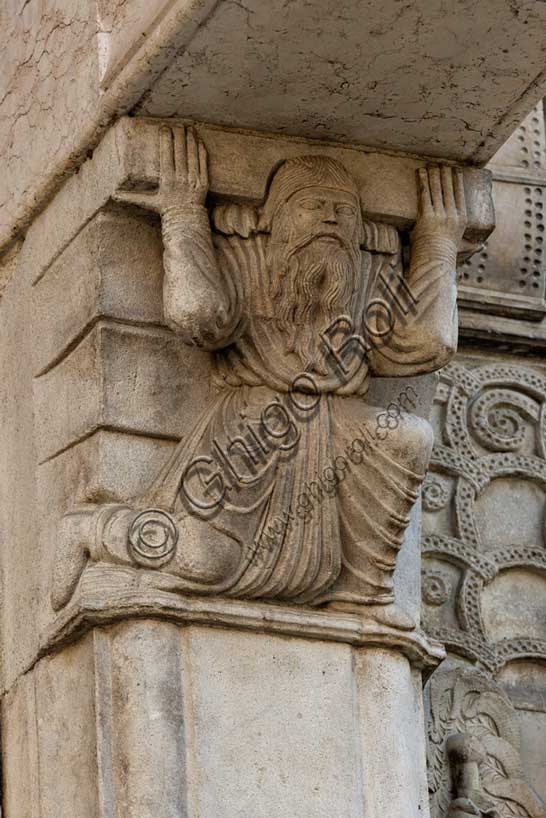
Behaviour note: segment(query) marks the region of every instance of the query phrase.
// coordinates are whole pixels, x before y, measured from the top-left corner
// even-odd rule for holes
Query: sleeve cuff
[[[456,242],[446,237],[434,235],[429,236],[425,235],[416,238],[412,245],[411,251],[412,265],[416,266],[432,262],[439,263],[454,270],[455,272],[457,261],[457,252],[458,248]]]
[[[201,205],[181,205],[167,208],[161,215],[163,236],[167,238],[180,231],[181,227],[184,233],[189,229],[209,227],[209,220],[208,213],[205,207]]]

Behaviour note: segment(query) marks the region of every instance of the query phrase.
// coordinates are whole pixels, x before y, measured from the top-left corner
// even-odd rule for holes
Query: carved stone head
[[[355,182],[341,163],[329,157],[311,155],[288,159],[277,169],[272,178],[260,222],[260,230],[270,233],[267,260],[271,281],[271,294],[275,303],[277,320],[287,335],[288,348],[298,353],[303,364],[312,370],[316,362],[318,332],[335,318],[348,312],[361,264],[361,245],[363,226],[359,193]]]
[[[362,226],[359,191],[354,180],[340,162],[327,156],[311,155],[288,159],[277,169],[272,178],[262,216],[263,229],[274,232],[279,215],[290,221],[295,232],[303,236],[314,236],[317,241],[332,242],[337,237],[347,242],[353,242],[360,237]]]

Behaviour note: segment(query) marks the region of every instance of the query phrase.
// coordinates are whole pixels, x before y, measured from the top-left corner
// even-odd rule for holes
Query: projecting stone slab
[[[426,160],[382,153],[357,145],[349,145],[298,138],[282,138],[275,134],[259,134],[215,127],[200,123],[188,123],[193,125],[208,149],[210,192],[213,198],[235,200],[257,204],[264,203],[271,174],[284,160],[291,157],[316,154],[329,156],[340,161],[354,178],[359,190],[363,211],[368,218],[392,224],[404,231],[412,227],[416,220],[418,196],[416,171],[427,164]],[[122,154],[126,173],[120,187],[156,187],[159,180],[158,130],[165,122],[134,117],[121,122],[117,127],[116,143]],[[472,242],[483,242],[496,225],[491,193],[491,176],[490,171],[467,167],[463,170],[468,219],[465,238]]]
[[[486,162],[543,94],[546,84],[546,44],[543,33],[546,22],[546,4],[529,1],[508,4],[502,0],[482,0],[477,4],[468,0],[416,0],[408,4],[390,0],[380,3],[342,0],[334,6],[326,0],[292,3],[225,0],[219,4],[139,104],[140,113],[157,116],[184,116],[216,123],[305,136],[359,142],[366,145],[473,162]]]
[[[416,170],[428,161],[383,153],[358,146],[237,131],[195,123],[195,127],[208,149],[211,198],[221,200],[227,198],[257,204],[263,202],[271,170],[288,157],[306,154],[325,154],[342,161],[359,185],[363,209],[369,218],[393,224],[402,230],[414,226],[417,209]],[[35,221],[29,231],[21,254],[20,267],[30,268],[33,282],[39,282],[88,222],[106,205],[118,189],[152,188],[158,184],[158,132],[164,121],[124,117],[112,128],[78,174],[71,177],[45,211]],[[468,223],[465,238],[481,243],[491,232],[496,222],[491,197],[491,173],[485,170],[464,168]],[[133,311],[130,318],[139,320]],[[76,312],[83,312],[80,304]],[[146,253],[154,252],[149,246]]]

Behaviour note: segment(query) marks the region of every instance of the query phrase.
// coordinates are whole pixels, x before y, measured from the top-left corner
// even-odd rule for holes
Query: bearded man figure
[[[86,507],[66,516],[54,574],[53,603],[57,609],[68,602],[88,562],[136,565],[153,573],[150,584],[186,593],[210,594],[349,608],[392,627],[408,629],[414,625],[394,603],[393,576],[397,557],[430,455],[433,436],[428,422],[401,410],[394,413],[366,402],[371,374],[391,377],[417,375],[443,367],[455,352],[457,333],[455,273],[457,252],[467,222],[461,172],[438,166],[419,171],[420,201],[418,218],[411,236],[411,258],[407,272],[403,270],[399,233],[391,226],[374,224],[362,217],[359,190],[346,169],[333,158],[315,155],[288,159],[273,172],[263,208],[232,204],[215,206],[210,215],[205,206],[208,185],[206,149],[191,129],[160,130],[160,185],[157,193],[121,193],[118,200],[157,211],[161,216],[164,245],[164,310],[167,323],[186,343],[210,349],[214,359],[213,398],[191,434],[185,438],[148,493],[125,506]],[[411,296],[411,311],[398,311],[385,300],[385,284],[390,291],[395,281]]]

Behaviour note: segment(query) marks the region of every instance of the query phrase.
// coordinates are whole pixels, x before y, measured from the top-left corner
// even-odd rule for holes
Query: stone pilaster
[[[19,259],[17,282],[9,286],[5,297],[25,306],[34,341],[23,346],[26,391],[31,367],[33,416],[35,493],[31,506],[25,497],[28,567],[23,575],[16,552],[4,554],[4,576],[13,583],[4,608],[4,679],[3,734],[9,748],[4,767],[6,810],[15,818],[45,818],[59,814],[90,818],[181,818],[185,815],[284,818],[287,814],[414,818],[427,813],[421,678],[444,656],[441,647],[416,630],[405,631],[366,619],[362,613],[263,601],[189,595],[149,566],[92,563],[86,568],[69,603],[56,613],[48,602],[62,516],[82,507],[129,503],[145,491],[202,412],[209,398],[210,357],[206,352],[188,348],[164,323],[162,300],[162,244],[159,219],[112,202],[117,191],[141,189],[157,179],[157,123],[123,121],[110,132],[80,173],[69,181],[32,228]],[[368,179],[365,196],[370,214],[404,229],[415,220],[417,160],[391,157],[347,146],[323,145],[204,128],[211,155],[211,195],[221,203],[230,194],[251,204],[263,199],[268,169],[278,158],[311,150],[345,161],[357,179]],[[419,507],[414,508],[395,574],[395,600],[414,619],[419,609]],[[376,406],[388,405],[405,386],[414,392],[413,411],[427,415],[434,387],[432,376],[374,380],[369,393]],[[471,240],[492,229],[487,175],[473,169],[465,179]],[[253,169],[250,175],[226,160],[237,149]],[[32,585],[37,591],[28,598],[28,617],[17,620],[21,597]],[[391,193],[381,180],[384,167],[401,182]],[[20,790],[21,770],[28,786]],[[10,639],[16,625],[20,639]]]

